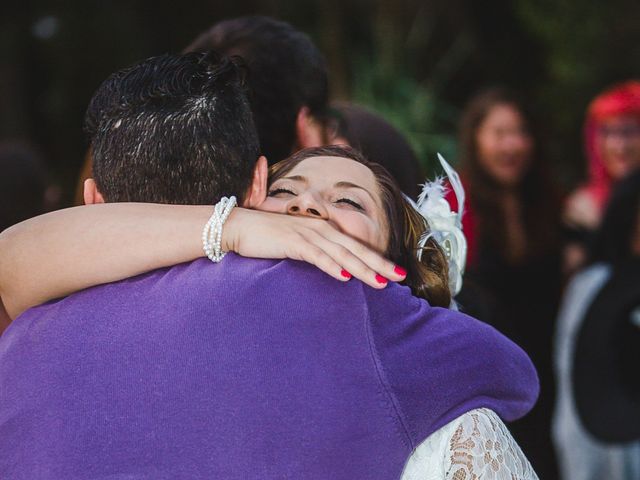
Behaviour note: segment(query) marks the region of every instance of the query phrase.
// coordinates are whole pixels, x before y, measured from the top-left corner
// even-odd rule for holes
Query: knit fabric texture
[[[467,411],[486,406],[508,421],[524,415],[534,405],[538,392],[537,375],[525,352],[489,326],[457,312],[432,306],[412,296],[408,288],[393,284],[379,291],[353,279],[343,284],[303,262],[243,259],[230,253],[219,265],[200,260],[94,288],[32,309],[17,318],[0,339],[0,478],[7,479],[299,479],[398,479],[412,450],[430,434]]]

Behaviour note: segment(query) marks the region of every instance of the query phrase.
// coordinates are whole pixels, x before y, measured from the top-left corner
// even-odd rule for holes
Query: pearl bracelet
[[[223,197],[214,207],[213,213],[208,221],[205,225],[202,234],[203,249],[205,254],[212,262],[216,263],[220,262],[226,253],[222,251],[221,245],[222,237],[222,228],[233,208],[238,204],[235,196],[228,197]]]

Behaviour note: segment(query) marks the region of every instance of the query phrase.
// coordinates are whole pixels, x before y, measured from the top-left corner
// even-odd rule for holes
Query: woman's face
[[[530,166],[533,146],[533,140],[528,132],[524,119],[519,111],[514,106],[507,104],[498,104],[491,108],[479,126],[476,132],[476,144],[478,151],[478,160],[482,168],[495,180],[502,185],[510,187],[518,185]]]
[[[634,116],[624,115],[609,118],[601,122],[597,132],[597,144],[605,167],[612,179],[617,180],[625,176],[636,168],[640,167],[640,120]]]
[[[379,188],[374,175],[368,167],[353,160],[341,157],[322,156],[308,158],[302,161],[283,177],[275,181],[269,188],[267,199],[259,206],[259,210],[305,216],[326,220],[342,232],[351,236],[380,252],[384,252],[387,247],[389,235]]]

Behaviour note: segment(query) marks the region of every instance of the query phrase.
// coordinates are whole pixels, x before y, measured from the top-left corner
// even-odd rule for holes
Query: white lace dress
[[[405,467],[401,480],[503,480],[531,480],[538,479],[530,464],[502,421],[493,411],[486,409],[477,409],[464,414],[438,430],[431,435],[414,450]]]

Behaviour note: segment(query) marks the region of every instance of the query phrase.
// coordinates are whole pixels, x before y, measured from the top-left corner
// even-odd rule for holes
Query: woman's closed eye
[[[357,209],[358,210],[363,211],[365,210],[363,206],[359,203],[351,199],[347,198],[340,198],[334,203],[340,203],[347,204]]]
[[[284,195],[288,195],[295,196],[296,194],[295,192],[287,188],[275,188],[271,190],[266,194],[270,197],[272,197]]]

